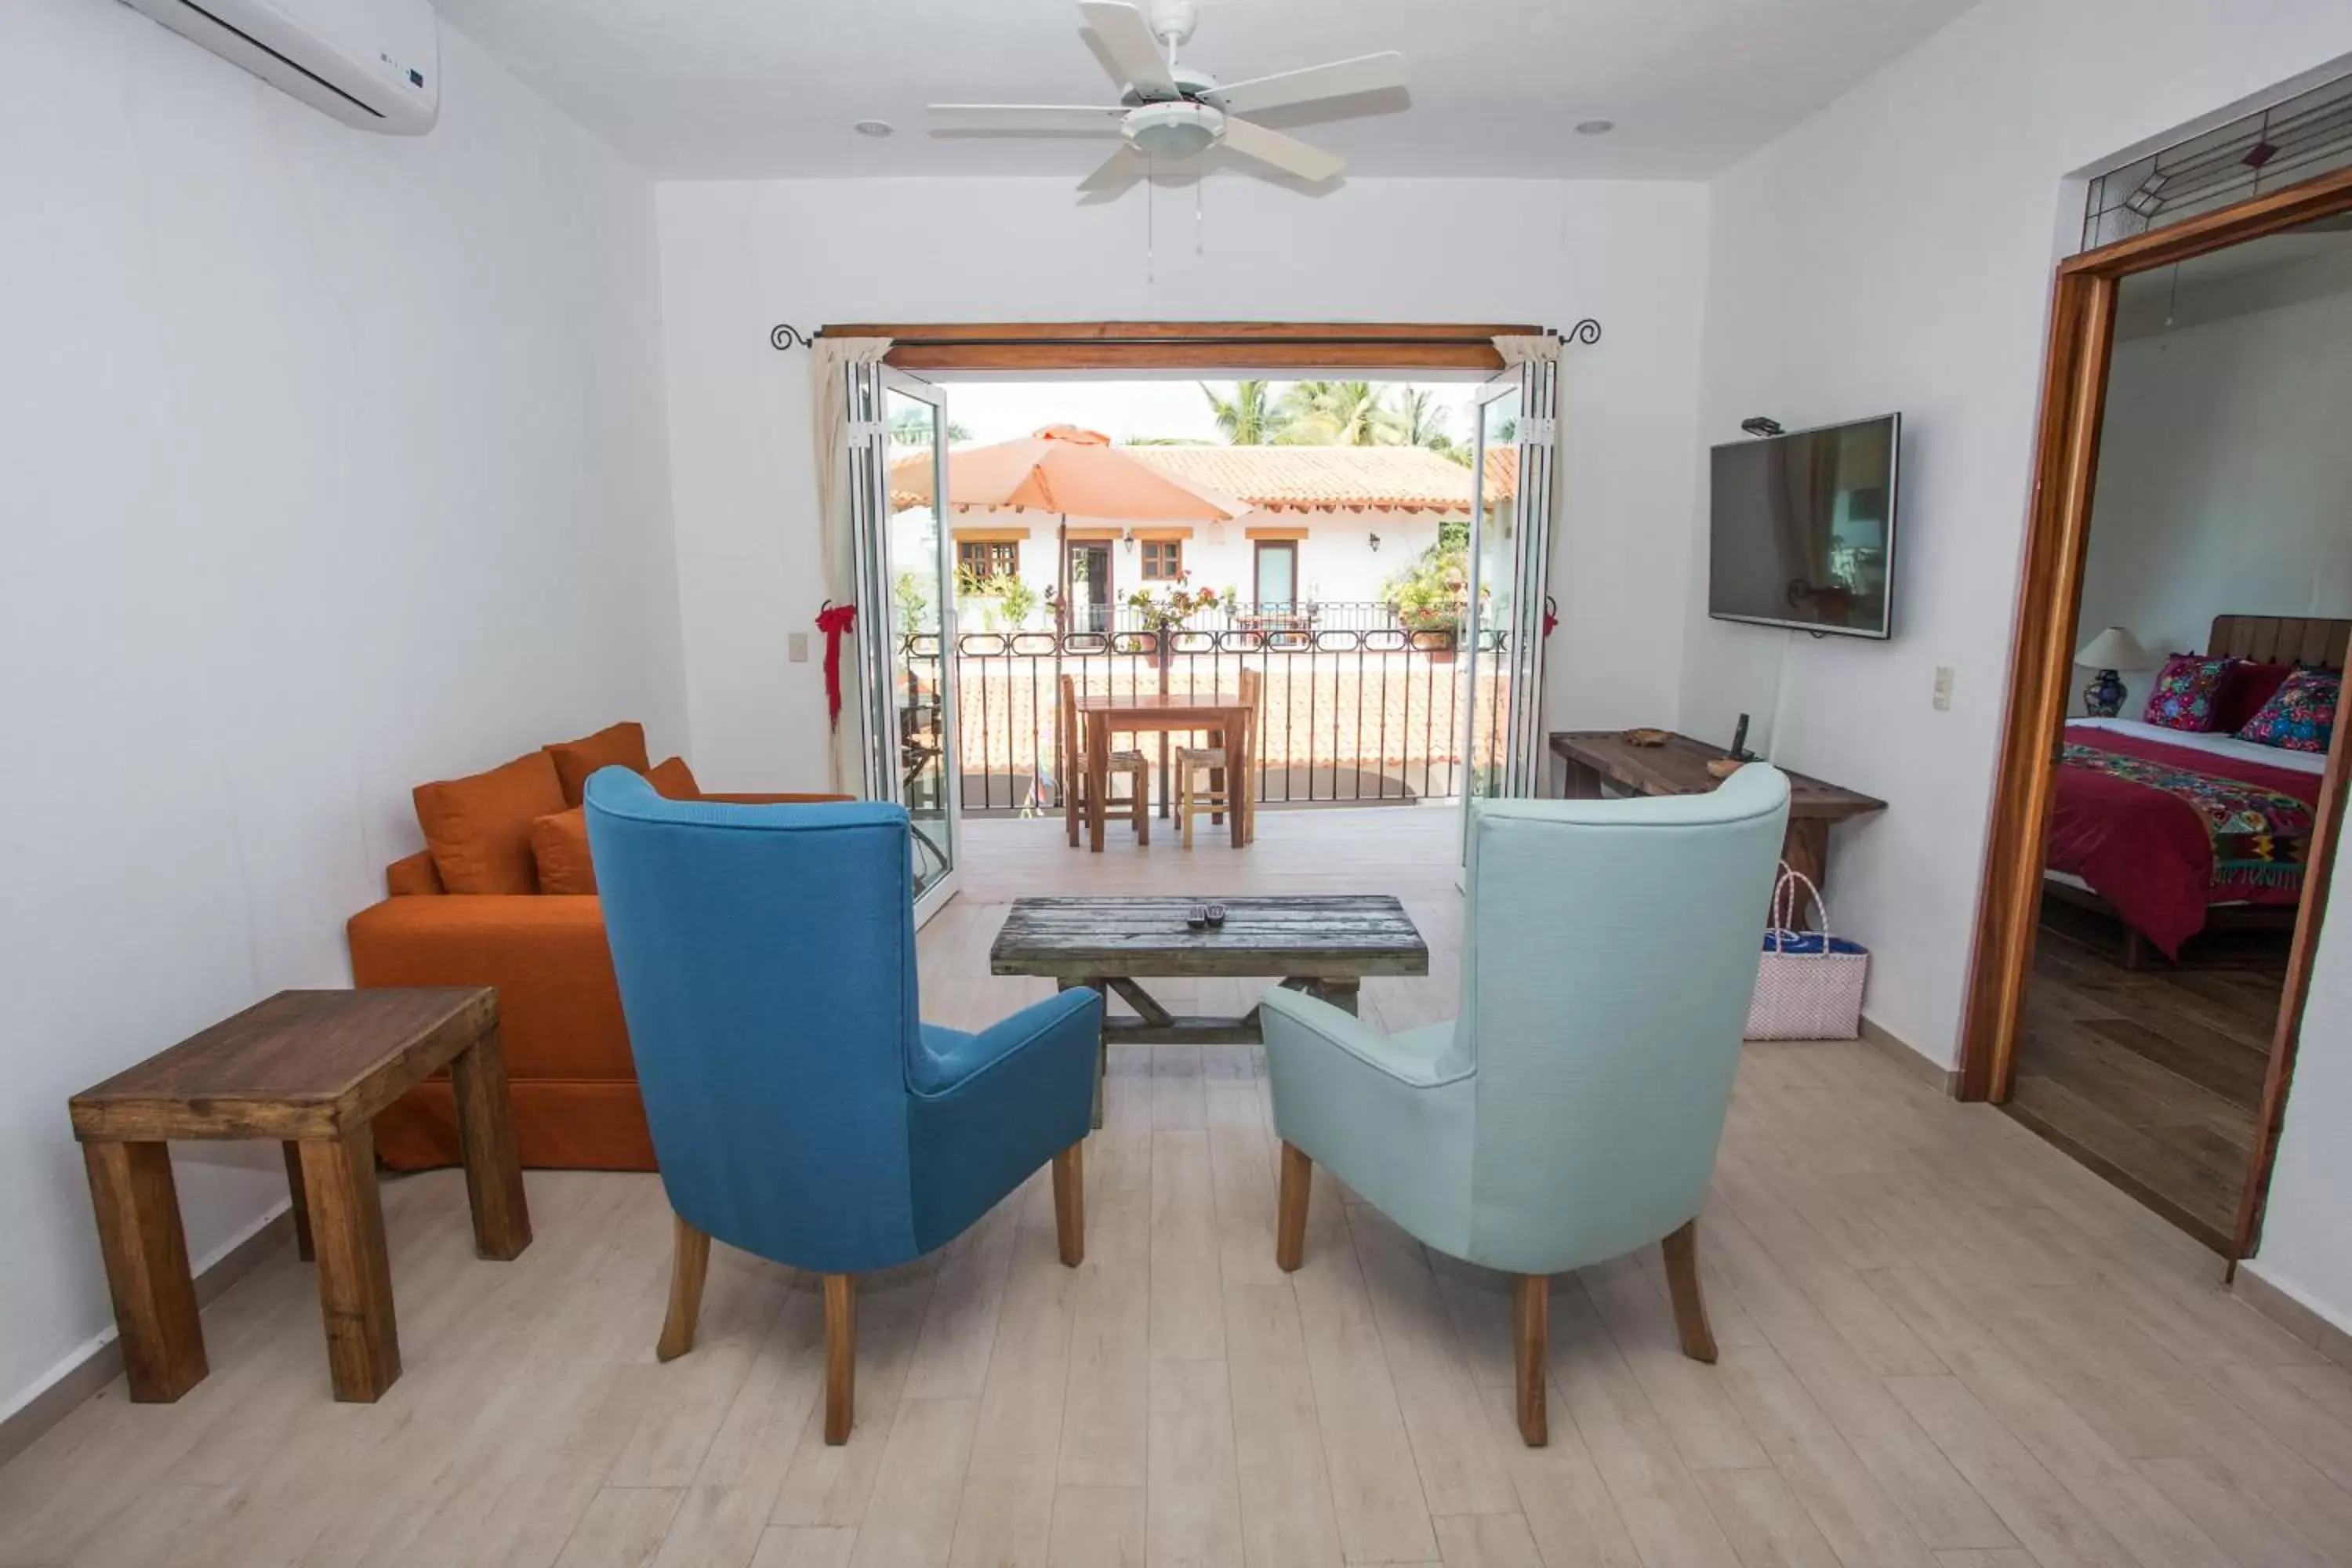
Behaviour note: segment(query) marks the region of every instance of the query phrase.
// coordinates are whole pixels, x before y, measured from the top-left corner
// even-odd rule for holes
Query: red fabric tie
[[[856,611],[855,604],[834,605],[829,601],[815,617],[816,624],[826,638],[824,669],[828,700],[830,723],[836,731],[842,701],[840,666],[842,639],[853,626]]]

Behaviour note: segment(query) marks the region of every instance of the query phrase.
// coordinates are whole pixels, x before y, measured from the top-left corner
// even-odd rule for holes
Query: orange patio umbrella
[[[1238,500],[1183,484],[1152,468],[1113,445],[1105,434],[1059,423],[1041,428],[1028,437],[953,451],[947,456],[949,504],[955,511],[1000,508],[1036,510],[1057,514],[1057,598],[1064,607],[1068,602],[1067,520],[1071,515],[1138,522],[1227,521],[1250,509]],[[892,508],[900,510],[932,503],[933,467],[928,451],[898,459],[890,469]]]

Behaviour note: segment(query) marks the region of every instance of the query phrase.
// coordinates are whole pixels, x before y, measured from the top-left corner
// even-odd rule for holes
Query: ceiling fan
[[[1123,0],[1080,0],[1079,7],[1122,88],[1119,103],[1108,106],[940,104],[929,106],[933,123],[938,129],[1034,134],[1118,134],[1124,143],[1079,184],[1085,192],[1111,192],[1148,173],[1152,162],[1190,159],[1218,146],[1309,183],[1334,179],[1346,166],[1341,158],[1292,137],[1239,117],[1245,113],[1406,86],[1407,68],[1402,53],[1389,51],[1227,84],[1175,58],[1177,47],[1190,41],[1198,20],[1193,0],[1154,0],[1150,15]]]

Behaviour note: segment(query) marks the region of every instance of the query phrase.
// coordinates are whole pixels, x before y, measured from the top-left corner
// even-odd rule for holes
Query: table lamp
[[[2155,662],[2127,629],[2110,626],[2076,651],[2074,663],[2096,671],[2083,693],[2085,714],[2094,717],[2114,717],[2119,712],[2126,692],[2118,671],[2151,668]]]

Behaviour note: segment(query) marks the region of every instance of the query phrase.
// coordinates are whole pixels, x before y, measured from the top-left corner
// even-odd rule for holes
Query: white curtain
[[[1496,335],[1492,341],[1506,367],[1524,367],[1533,363],[1542,367],[1538,377],[1528,382],[1529,395],[1522,400],[1523,425],[1528,416],[1551,418],[1553,436],[1548,449],[1546,538],[1558,540],[1558,522],[1562,508],[1560,478],[1566,423],[1558,417],[1559,399],[1559,375],[1564,341],[1555,332],[1531,335]]]
[[[850,489],[849,383],[852,368],[877,364],[891,346],[887,338],[835,338],[819,335],[810,345],[809,373],[824,596],[839,605],[857,603],[857,560]],[[830,789],[862,795],[865,776],[864,689],[856,640],[869,629],[861,623],[878,607],[858,604],[859,623],[841,652],[841,716],[828,738]]]
[[[1562,341],[1556,333],[1528,335],[1497,335],[1491,339],[1507,369],[1535,360],[1557,362],[1560,358]]]

